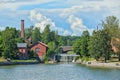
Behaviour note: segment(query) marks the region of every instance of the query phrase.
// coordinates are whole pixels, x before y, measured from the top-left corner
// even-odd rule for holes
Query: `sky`
[[[6,26],[15,27],[16,29],[20,29],[21,23],[20,24],[21,19],[24,19],[25,23],[25,28],[29,28],[32,25],[36,27],[39,27],[41,32],[44,30],[45,26],[49,24],[51,25],[50,29],[53,30],[57,31],[59,35],[64,35],[64,36],[68,35],[73,36],[79,36],[81,35],[83,31],[88,30],[91,35],[92,33],[93,32],[91,31],[96,30],[96,26],[101,23],[102,20],[106,20],[104,19],[108,16],[116,16],[119,20],[120,18],[120,0],[0,0],[0,30],[4,30]],[[100,26],[99,27],[100,29]]]

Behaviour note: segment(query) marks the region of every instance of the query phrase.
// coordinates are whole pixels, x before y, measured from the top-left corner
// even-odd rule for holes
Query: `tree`
[[[41,41],[41,38],[40,34],[41,36],[40,31],[37,27],[33,30],[32,35],[32,43],[37,43],[35,42]]]
[[[47,25],[44,30],[42,34],[42,38],[44,43],[46,43],[46,44],[51,41],[50,32],[50,27],[49,29],[50,25]]]
[[[30,26],[30,28],[26,28],[25,31],[25,36],[28,37],[32,35],[33,29],[34,26]]]
[[[56,47],[56,45],[54,41],[48,43],[48,47],[47,56],[51,58],[54,58]]]
[[[93,58],[94,57],[97,61],[99,58],[104,58],[105,63],[108,59],[109,59],[111,51],[110,37],[108,36],[108,32],[105,30],[100,30],[98,31],[94,31],[89,43],[89,52]]]
[[[77,39],[73,44],[73,51],[77,54],[81,56],[80,50],[81,51],[80,49],[81,43],[80,39]]]
[[[2,33],[2,37],[3,41],[2,42],[3,48],[3,52],[2,56],[5,58],[10,58],[14,59],[17,58],[17,49],[18,51],[17,47],[16,42],[17,44],[16,38],[18,38],[19,37],[18,32],[15,28],[11,28],[7,27],[6,28]],[[15,34],[16,34],[16,35],[15,36]]]
[[[0,30],[0,57],[2,57],[3,48],[2,41],[2,35],[1,34],[2,32]]]
[[[102,22],[103,29],[107,31],[109,35],[109,36],[111,39],[110,38],[112,44],[113,43],[114,43],[113,39],[116,38],[120,39],[120,33],[119,29],[120,31],[119,25],[119,21],[116,17],[112,16],[107,16],[109,17],[106,17],[105,21]],[[118,52],[119,60],[120,62],[120,49],[119,45],[120,47],[119,41],[118,44],[114,47],[118,48]]]
[[[119,20],[114,16],[107,16],[109,17],[105,17],[107,18],[103,21],[102,22],[103,29],[108,31],[108,34],[112,37],[116,36],[116,32],[114,31],[118,30],[119,26]]]
[[[101,48],[101,52],[103,57],[104,57],[104,59],[105,63],[108,59],[109,61],[111,50],[112,50],[111,43],[111,39],[107,31],[106,30],[102,30],[100,34],[101,36],[100,41],[101,39],[101,46],[102,44]]]
[[[84,56],[89,57],[90,55],[88,53],[88,48],[89,36],[89,32],[87,31],[83,31],[81,38],[81,42],[80,49],[81,51],[80,52],[82,56]]]
[[[93,31],[92,36],[91,35],[90,40],[88,44],[89,44],[88,49],[90,56],[96,59],[97,61],[101,56],[101,50],[100,52],[101,45],[99,44],[100,40],[100,31],[95,32],[97,31]]]

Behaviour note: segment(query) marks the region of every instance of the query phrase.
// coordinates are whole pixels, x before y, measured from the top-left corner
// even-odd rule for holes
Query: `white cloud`
[[[71,35],[72,33],[70,31],[66,30],[64,30],[63,35]]]
[[[88,30],[90,33],[91,34],[94,29],[90,29],[84,25],[82,19],[73,15],[71,15],[67,17],[67,21],[70,25],[70,27],[72,31],[66,30],[61,27],[56,27],[55,22],[51,21],[53,20],[47,17],[42,14],[41,13],[40,11],[42,10],[36,9],[35,9],[31,11],[30,14],[30,20],[34,22],[35,22],[35,27],[39,27],[41,29],[41,33],[43,31],[47,24],[50,24],[51,25],[50,29],[53,30],[59,31],[57,32],[61,35],[67,35],[76,36],[80,36],[83,31]]]
[[[86,30],[88,30],[91,34],[91,31],[94,29],[88,29],[83,23],[82,19],[79,18],[74,16],[75,15],[70,15],[67,20],[70,25],[73,32],[73,34],[71,35],[77,36],[81,35],[82,32]]]
[[[32,10],[30,13],[30,20],[34,22],[35,23],[35,27],[36,27],[40,28],[41,32],[43,32],[46,26],[46,25],[50,25],[50,29],[55,31],[59,31],[57,32],[61,35],[71,35],[70,31],[66,30],[64,30],[64,29],[60,27],[56,27],[55,22],[54,22],[49,18],[48,18],[40,13],[38,10]]]
[[[30,20],[34,22],[35,23],[35,27],[39,27],[42,33],[43,31],[46,26],[46,25],[50,25],[50,28],[53,29],[55,28],[55,24],[51,19],[46,17],[46,16],[43,15],[39,12],[35,10],[32,10],[30,13]]]
[[[72,6],[68,8],[65,8],[61,11],[64,11],[59,15],[64,18],[77,13],[87,12],[91,12],[91,14],[95,12],[98,12],[98,15],[100,10],[102,12],[104,12],[99,15],[104,15],[107,16],[111,15],[111,14],[116,16],[119,17],[120,11],[119,12],[120,8],[120,0],[91,0],[93,1],[88,0],[90,1],[86,0],[85,1],[79,0],[71,0],[67,3],[70,3],[68,4]]]
[[[95,11],[99,11],[100,10],[100,6],[98,4],[97,6],[91,5],[81,5],[77,6],[73,6],[70,8],[63,9],[63,12],[59,15],[62,17],[67,17],[75,13],[80,12],[86,12]]]
[[[62,0],[60,1],[58,0],[54,3],[52,3],[53,7],[49,9],[47,6],[45,9],[45,7],[41,9],[42,8],[35,9],[31,11],[30,12],[30,20],[34,22],[35,24],[35,26],[40,27],[42,31],[43,31],[46,25],[46,24],[50,24],[52,30],[57,30],[59,34],[70,35],[80,35],[82,31],[87,30],[91,33],[94,30],[92,29],[88,29],[88,27],[84,25],[82,20],[82,19],[78,17],[81,17],[80,13],[81,14],[87,13],[89,14],[82,17],[83,18],[88,19],[93,19],[92,21],[98,20],[98,21],[102,20],[100,18],[98,19],[97,17],[99,16],[95,16],[95,14],[99,15],[102,18],[111,15],[117,16],[120,20],[120,0],[65,0],[67,1]],[[40,5],[44,3],[56,1],[54,0],[0,0],[0,12],[2,16],[4,16],[6,15],[13,18],[17,18],[18,16],[23,17],[25,17],[21,15],[23,15],[27,16],[29,12],[30,9],[29,8],[28,10],[29,6],[36,5]],[[45,14],[48,14],[48,16],[53,17],[55,16],[53,14],[57,15],[59,17],[56,19],[60,19],[65,18],[63,19],[65,22],[66,18],[68,22],[71,26],[72,32],[68,30],[64,30],[64,29],[60,27],[56,27],[55,22],[51,21],[53,20],[45,16]],[[21,6],[25,6],[27,7],[26,10],[18,10]],[[57,6],[58,4],[61,5],[61,7],[54,7],[55,5]],[[65,5],[67,5],[67,7],[62,7],[62,4]],[[96,19],[95,18],[94,20],[93,17],[94,16]],[[92,16],[88,16],[91,15],[92,13]],[[87,22],[83,22],[85,23],[87,23]],[[46,6],[45,3],[44,5]],[[92,23],[94,24],[94,22]],[[59,26],[61,26],[60,24]]]

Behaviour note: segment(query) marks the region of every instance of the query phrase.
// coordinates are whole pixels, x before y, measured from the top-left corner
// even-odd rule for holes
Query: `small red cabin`
[[[19,59],[27,59],[27,51],[28,53],[27,44],[25,43],[17,43],[18,51],[18,52]]]
[[[30,50],[35,52],[42,61],[44,55],[46,54],[47,50],[47,45],[41,42],[40,42],[33,44],[30,49]]]

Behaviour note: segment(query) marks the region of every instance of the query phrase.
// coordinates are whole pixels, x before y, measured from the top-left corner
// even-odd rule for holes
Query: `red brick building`
[[[30,47],[30,51],[34,51],[38,56],[40,59],[43,59],[43,57],[46,53],[47,51],[47,47],[48,49],[47,45],[41,42],[37,42],[39,43],[34,44]]]
[[[27,59],[27,54],[28,50],[27,45],[26,43],[17,43],[18,51],[19,60],[20,59]]]

